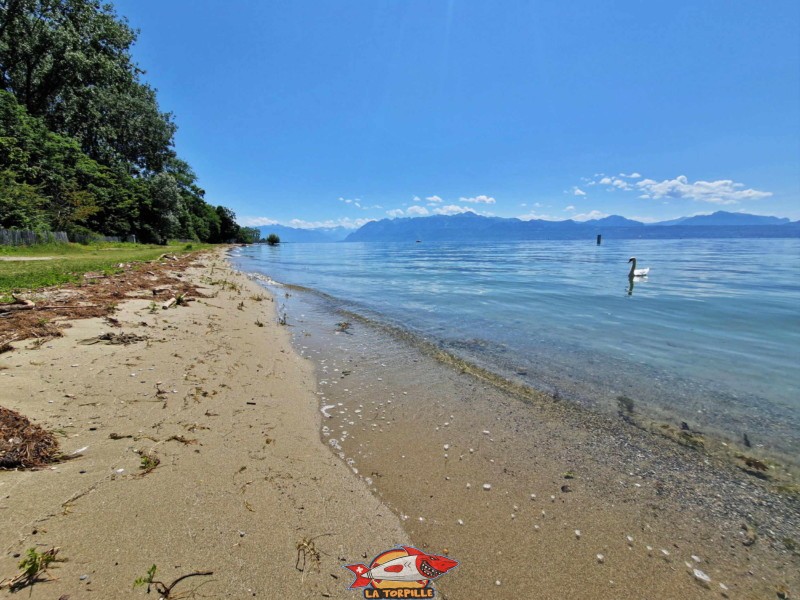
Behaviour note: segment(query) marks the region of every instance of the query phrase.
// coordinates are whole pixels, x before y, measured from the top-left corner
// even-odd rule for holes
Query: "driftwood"
[[[12,297],[15,302],[11,304],[6,304],[0,305],[0,312],[11,312],[21,310],[30,310],[35,309],[36,305],[33,301],[26,299],[18,297],[12,294]]]
[[[173,297],[168,300],[162,305],[162,309],[168,309],[177,303],[177,298]]]
[[[71,309],[75,309],[96,308],[100,306],[96,304],[86,304],[82,305],[52,305],[40,306],[36,309],[43,310],[48,310]]]

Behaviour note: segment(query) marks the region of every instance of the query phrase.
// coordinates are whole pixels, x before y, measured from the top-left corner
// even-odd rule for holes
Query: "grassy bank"
[[[90,245],[68,244],[50,244],[28,247],[16,247],[0,246],[0,302],[10,300],[10,294],[16,291],[37,289],[79,280],[85,273],[94,272],[109,274],[119,271],[119,264],[153,260],[165,253],[178,254],[210,247],[204,244],[189,244],[179,243],[167,245],[154,245],[99,243]]]

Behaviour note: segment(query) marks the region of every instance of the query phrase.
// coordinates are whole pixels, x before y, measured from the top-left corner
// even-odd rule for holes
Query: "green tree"
[[[1,171],[0,176],[0,228],[15,228],[37,230],[45,230],[49,228],[45,210],[47,199],[39,194],[38,190],[33,186],[26,183],[18,183],[10,171]]]
[[[240,243],[250,244],[258,242],[260,237],[260,233],[259,229],[252,227],[240,227],[239,234],[237,240]]]
[[[272,246],[276,245],[280,243],[280,239],[278,235],[277,234],[271,233],[266,239],[267,243]]]
[[[136,38],[136,32],[123,20],[118,18],[112,6],[96,0],[0,0],[0,88],[12,92],[31,114],[42,118],[52,131],[75,138],[90,157],[107,165],[121,159],[138,172],[158,172],[175,152],[171,148],[175,129],[171,114],[160,112],[153,89],[139,81],[143,72],[132,60],[130,49]]]

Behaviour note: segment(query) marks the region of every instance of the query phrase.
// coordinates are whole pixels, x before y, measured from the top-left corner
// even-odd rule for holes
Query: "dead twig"
[[[151,587],[155,589],[158,594],[164,599],[168,600],[172,591],[179,582],[192,577],[203,576],[209,576],[213,575],[213,571],[206,571],[202,572],[198,571],[180,576],[169,584],[154,579],[157,568],[155,564],[149,568],[146,577],[138,578],[134,581],[134,588],[141,585],[147,585],[147,593],[150,594]]]

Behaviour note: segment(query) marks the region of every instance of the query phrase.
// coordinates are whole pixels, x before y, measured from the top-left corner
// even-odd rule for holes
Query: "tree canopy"
[[[0,0],[0,223],[0,227],[61,230],[124,236],[134,234],[142,241],[160,242],[172,238],[217,242],[238,240],[243,232],[230,208],[209,205],[191,167],[177,156],[173,144],[176,127],[171,114],[160,110],[154,90],[140,79],[144,72],[134,63],[130,51],[137,34],[109,5],[96,0]]]

